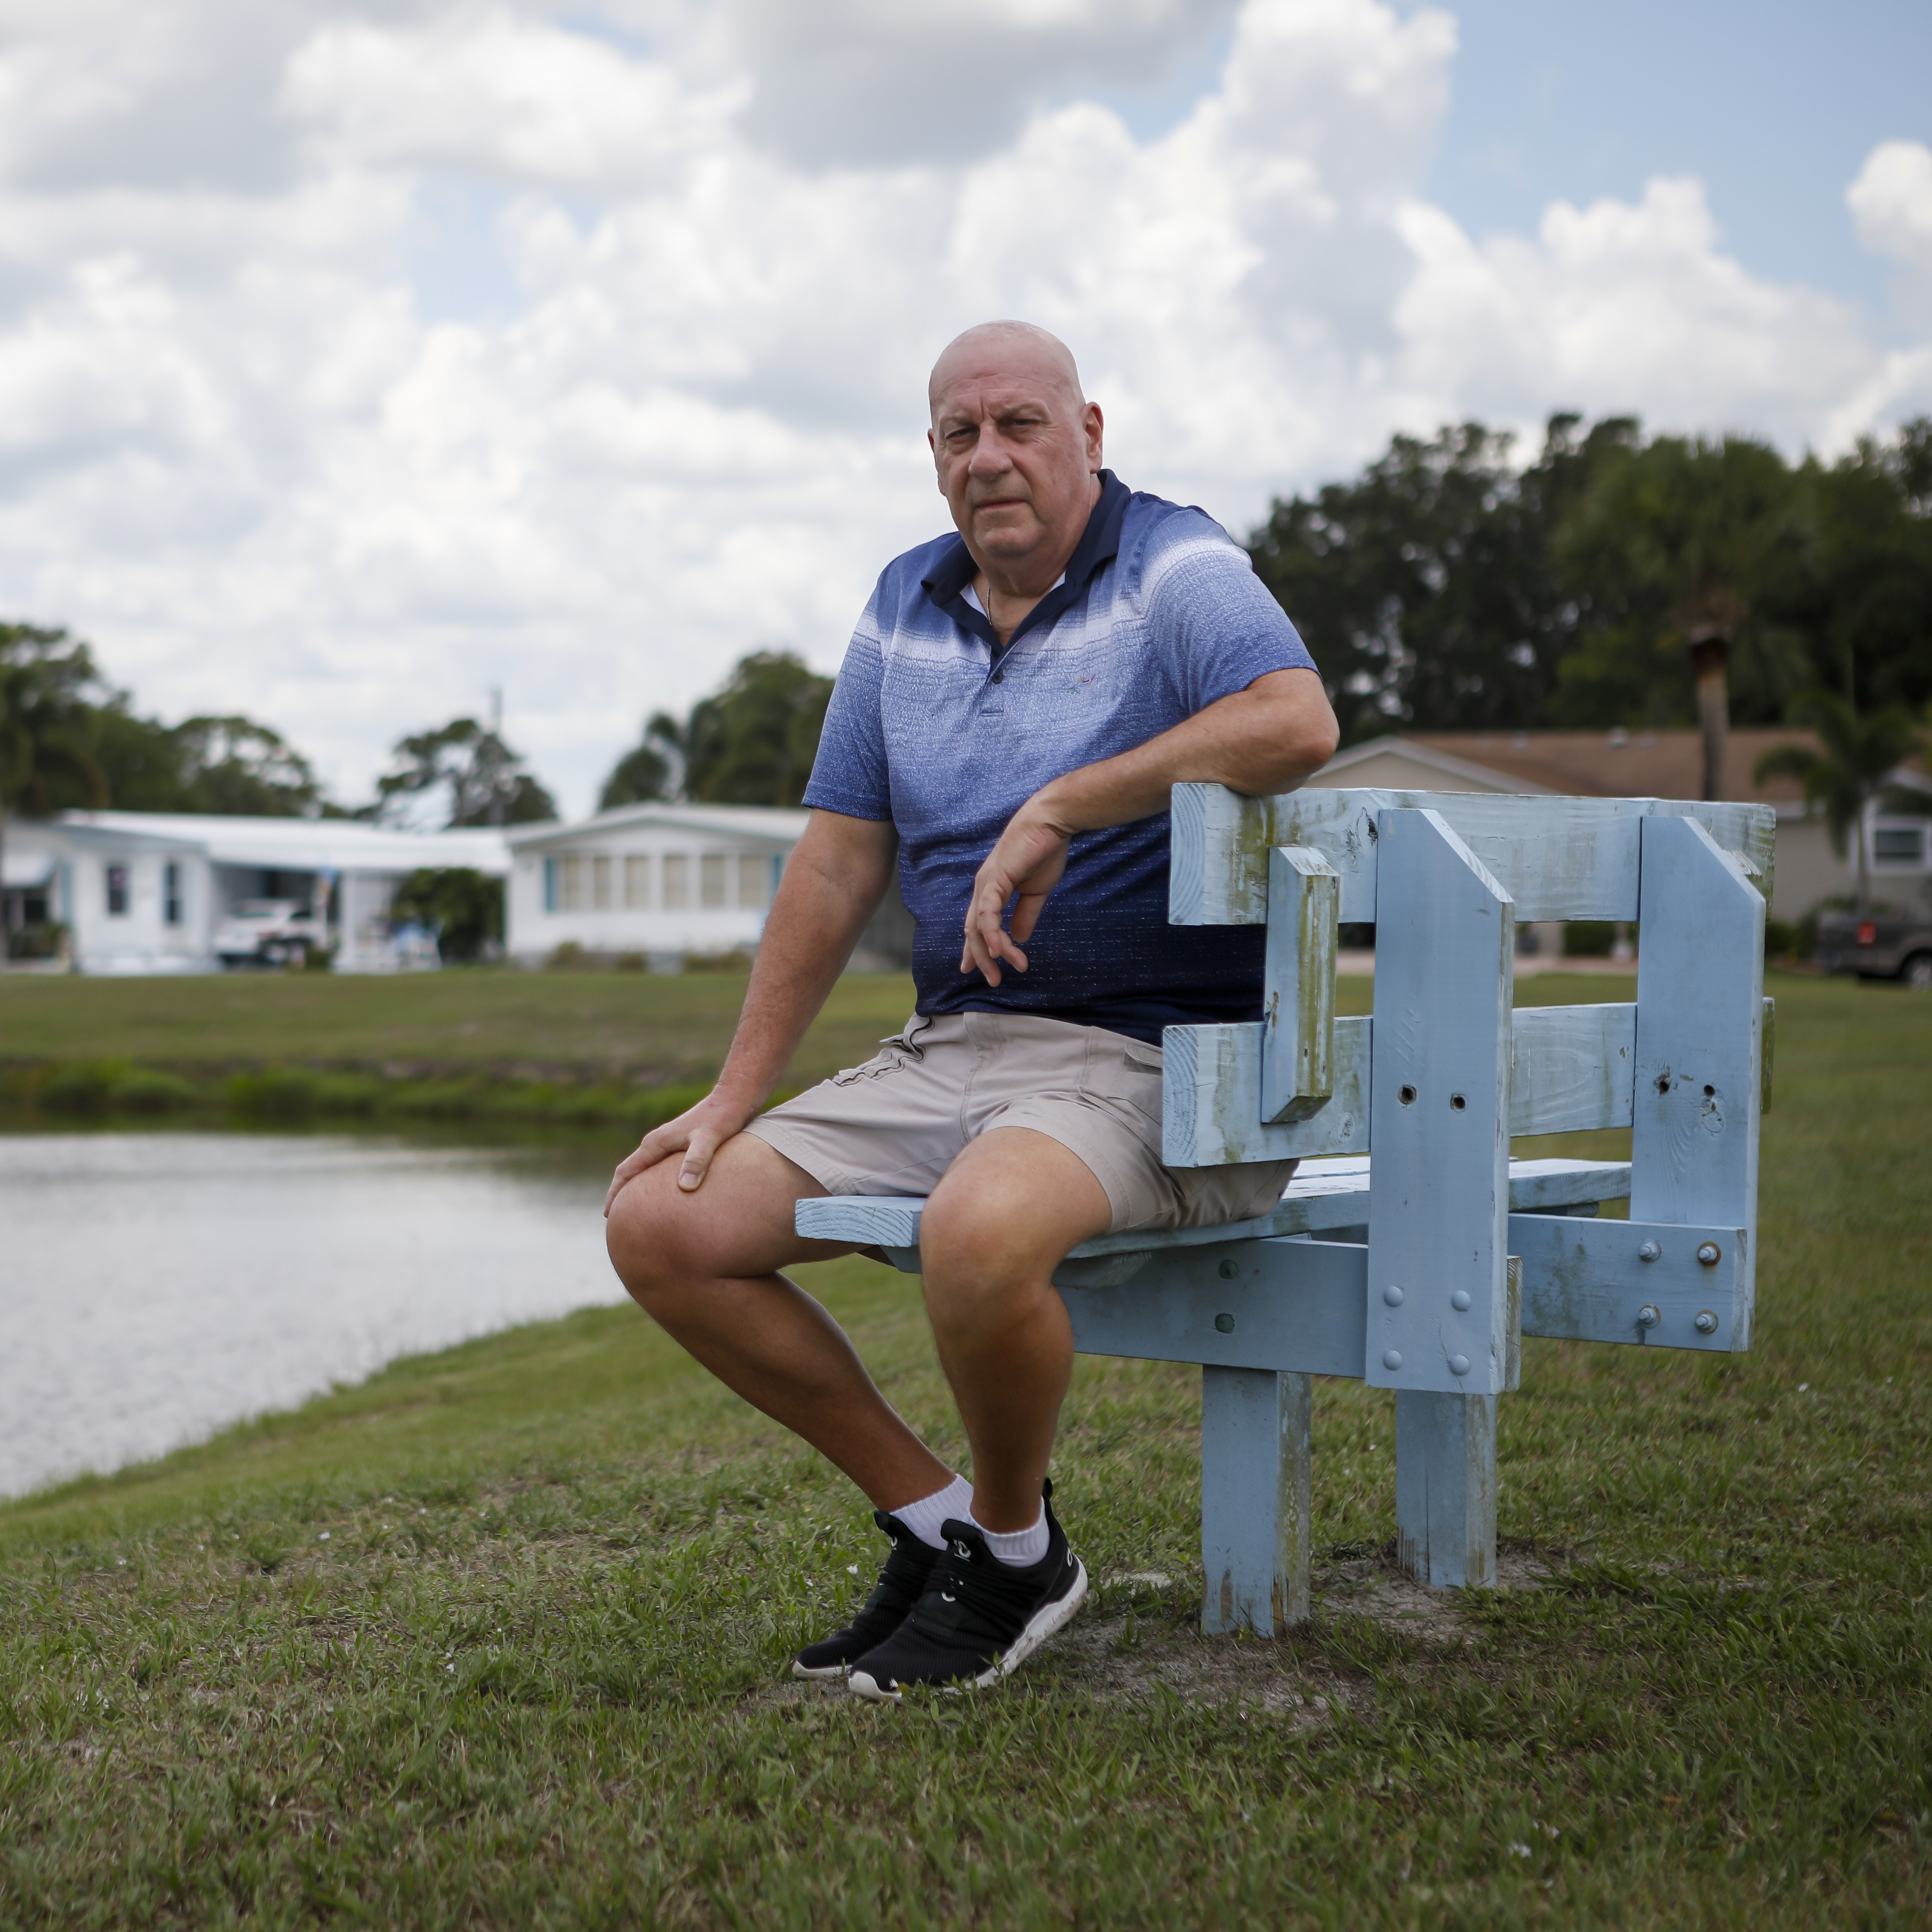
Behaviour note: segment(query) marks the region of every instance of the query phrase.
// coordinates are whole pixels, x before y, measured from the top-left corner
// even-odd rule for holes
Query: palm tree
[[[94,706],[88,699],[98,677],[88,647],[62,629],[0,623],[0,866],[4,865],[4,832],[9,816],[17,812],[44,813],[76,790],[97,807],[108,802],[106,782],[93,753]]]
[[[1887,790],[1892,776],[1905,760],[1923,747],[1924,741],[1910,712],[1898,705],[1861,717],[1850,701],[1821,689],[1805,694],[1790,707],[1793,721],[1815,730],[1822,749],[1792,744],[1775,747],[1758,760],[1754,775],[1760,781],[1772,774],[1794,776],[1802,784],[1808,812],[1822,807],[1834,849],[1844,857],[1848,837],[1856,837],[1856,905],[1861,916],[1868,910],[1870,882],[1864,820],[1870,802]]]
[[[1666,688],[1660,655],[1688,650],[1694,674],[1696,714],[1703,742],[1703,797],[1724,796],[1732,650],[1749,658],[1752,682],[1764,682],[1765,628],[1755,620],[1749,596],[1768,557],[1789,538],[1794,496],[1784,459],[1768,445],[1736,436],[1716,441],[1661,437],[1622,455],[1610,452],[1562,526],[1556,548],[1564,574],[1593,607],[1600,641],[1640,688]]]

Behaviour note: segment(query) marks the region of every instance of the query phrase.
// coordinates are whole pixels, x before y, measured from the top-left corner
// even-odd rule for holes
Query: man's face
[[[1054,561],[1055,574],[1079,539],[1095,499],[1094,476],[1101,465],[1102,423],[1098,406],[1081,403],[1066,374],[1048,352],[1023,336],[995,334],[953,346],[934,372],[931,443],[940,487],[970,551],[982,567],[1024,572],[1029,561]]]

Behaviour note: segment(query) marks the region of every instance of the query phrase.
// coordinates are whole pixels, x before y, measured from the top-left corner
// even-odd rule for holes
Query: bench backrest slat
[[[1768,806],[1641,799],[1531,797],[1482,794],[1312,789],[1270,797],[1246,798],[1215,784],[1177,784],[1172,796],[1170,920],[1181,925],[1261,924],[1268,922],[1269,853],[1274,846],[1310,848],[1322,853],[1340,876],[1339,920],[1364,923],[1376,918],[1377,814],[1386,808],[1433,809],[1513,897],[1517,921],[1632,920],[1639,917],[1641,826],[1652,817],[1689,818],[1704,825],[1720,848],[1739,854],[1754,871],[1767,898],[1772,886],[1775,816]]]

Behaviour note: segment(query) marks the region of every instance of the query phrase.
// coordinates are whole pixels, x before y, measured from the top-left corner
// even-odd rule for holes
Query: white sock
[[[1043,1502],[1038,1520],[1030,1528],[1016,1532],[994,1532],[988,1530],[974,1517],[970,1520],[980,1528],[989,1550],[1001,1562],[1012,1567],[1030,1567],[1043,1559],[1048,1547],[1049,1534]]]
[[[946,1546],[941,1526],[947,1519],[967,1520],[970,1516],[972,1494],[971,1485],[963,1478],[956,1474],[944,1488],[888,1514],[893,1515],[921,1540],[936,1550]]]

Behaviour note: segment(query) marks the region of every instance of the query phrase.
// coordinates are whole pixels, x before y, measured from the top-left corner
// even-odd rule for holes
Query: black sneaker
[[[854,1661],[885,1640],[901,1625],[917,1600],[941,1552],[908,1530],[896,1517],[875,1510],[874,1520],[891,1540],[891,1550],[869,1598],[848,1627],[798,1652],[792,1666],[794,1676],[821,1679],[841,1677]]]
[[[914,1610],[896,1630],[851,1666],[852,1692],[868,1700],[897,1701],[910,1685],[969,1685],[983,1688],[1012,1672],[1073,1616],[1088,1591],[1088,1575],[1051,1510],[1051,1484],[1044,1492],[1049,1546],[1040,1563],[1021,1569],[994,1557],[977,1526],[950,1519],[943,1526],[947,1541]]]

